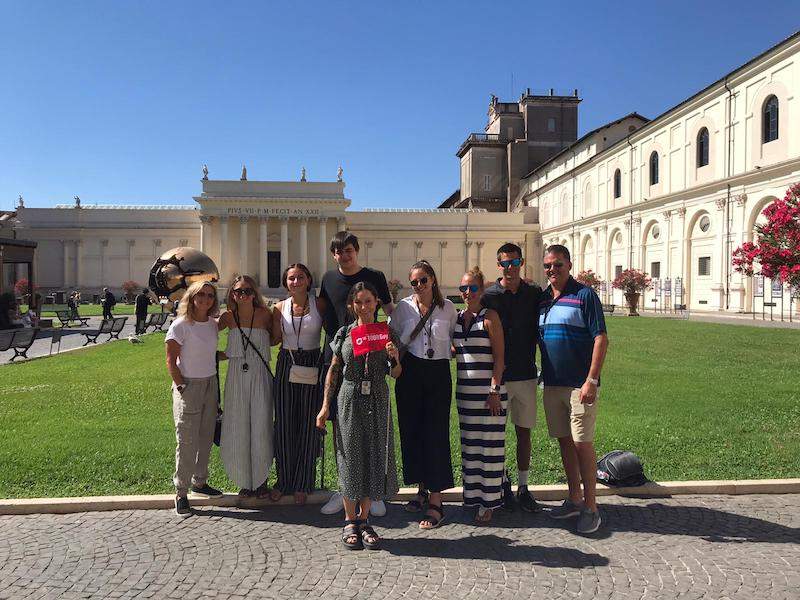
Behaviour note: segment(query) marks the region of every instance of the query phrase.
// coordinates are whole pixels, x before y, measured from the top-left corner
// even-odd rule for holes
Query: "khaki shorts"
[[[576,442],[592,442],[594,438],[597,408],[597,402],[599,395],[592,404],[581,404],[580,399],[580,388],[553,386],[544,386],[543,402],[549,434],[552,438],[561,438],[570,437]]]
[[[505,386],[507,391],[508,401],[508,413],[513,424],[519,427],[530,429],[535,428],[537,418],[536,394],[538,379],[529,379],[531,380],[513,381],[506,381]]]

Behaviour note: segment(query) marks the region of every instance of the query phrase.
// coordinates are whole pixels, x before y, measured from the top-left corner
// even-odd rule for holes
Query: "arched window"
[[[592,204],[592,199],[591,186],[587,185],[585,189],[584,196],[584,216],[591,214],[593,209]]]
[[[698,134],[696,146],[697,146],[697,152],[696,163],[697,167],[702,167],[709,164],[709,133],[707,128],[703,127]]]
[[[614,171],[613,182],[613,191],[614,199],[621,198],[621,173],[619,169]]]
[[[767,99],[764,104],[762,119],[763,129],[763,143],[767,143],[778,139],[779,107],[778,99],[775,95],[771,95]]]
[[[659,162],[658,153],[655,151],[650,154],[649,163],[650,185],[656,185],[659,181]]]

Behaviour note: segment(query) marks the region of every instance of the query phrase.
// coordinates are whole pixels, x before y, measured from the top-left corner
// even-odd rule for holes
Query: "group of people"
[[[450,415],[453,392],[450,360],[456,358],[455,398],[459,417],[464,505],[476,507],[476,522],[487,524],[500,506],[534,512],[541,509],[528,489],[532,430],[535,426],[537,384],[544,381],[543,401],[549,433],[558,441],[569,487],[569,498],[549,513],[557,519],[578,516],[577,531],[590,534],[601,526],[595,498],[595,456],[593,441],[600,374],[608,343],[600,300],[592,289],[573,280],[568,248],[549,246],[542,262],[549,285],[545,290],[520,278],[525,259],[519,246],[507,242],[496,252],[500,278],[488,285],[478,267],[464,273],[459,289],[465,307],[459,311],[442,293],[434,268],[424,259],[412,265],[408,277],[413,294],[393,304],[384,274],[358,263],[359,242],[351,232],[338,232],[329,247],[337,267],[323,275],[318,297],[311,293],[313,278],[305,264],[289,264],[281,278],[289,296],[269,310],[251,276],[237,276],[229,287],[225,313],[219,314],[217,291],[212,283],[195,282],[184,294],[166,338],[168,370],[171,374],[176,435],[175,506],[179,516],[191,515],[188,492],[211,498],[223,495],[208,484],[208,463],[217,417],[217,360],[228,360],[220,441],[221,457],[227,474],[244,495],[278,500],[288,493],[301,505],[314,488],[316,461],[327,425],[332,420],[339,490],[321,510],[329,515],[344,509],[345,521],[340,540],[348,549],[379,548],[381,540],[369,519],[386,513],[385,502],[398,493],[388,375],[394,379],[404,483],[417,486],[418,494],[403,507],[420,514],[420,529],[437,529],[446,517],[441,493],[454,485],[450,440]],[[354,348],[353,329],[377,322],[380,308],[390,320],[384,346],[365,354]],[[513,421],[517,442],[518,491],[514,498],[505,464],[506,417]],[[281,344],[274,377],[270,369],[270,346]],[[226,351],[217,352],[218,331],[229,328]],[[278,483],[270,490],[266,484],[274,458]],[[535,365],[537,347],[541,349],[541,379]]]

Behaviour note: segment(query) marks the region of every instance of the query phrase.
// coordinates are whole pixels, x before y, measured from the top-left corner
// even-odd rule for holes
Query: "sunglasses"
[[[499,265],[504,268],[508,268],[512,266],[515,267],[519,267],[522,263],[522,258],[516,258],[514,259],[504,260],[498,261]]]
[[[472,284],[470,285],[462,285],[458,287],[458,288],[461,293],[465,293],[468,291],[472,293],[477,293],[479,286],[476,284]]]
[[[420,285],[424,285],[428,283],[428,277],[423,276],[422,278],[416,279],[410,281],[410,285],[414,288],[418,287]]]
[[[565,263],[559,262],[554,262],[552,263],[543,263],[543,268],[546,272],[547,271],[551,269],[559,269],[563,267]]]
[[[200,291],[195,294],[195,297],[211,299],[215,299],[215,295],[214,293],[204,292]]]
[[[232,290],[233,294],[241,296],[250,296],[254,295],[254,290],[251,288],[239,288]]]

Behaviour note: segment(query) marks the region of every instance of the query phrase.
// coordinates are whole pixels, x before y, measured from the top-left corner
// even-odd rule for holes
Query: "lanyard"
[[[306,303],[303,308],[303,313],[300,317],[299,327],[295,329],[294,317],[293,302],[293,298],[290,298],[290,317],[291,321],[292,329],[296,336],[296,339],[299,352],[302,352],[300,341],[300,336],[302,329],[304,319],[306,315],[306,311],[309,307],[309,299],[307,296]]]

